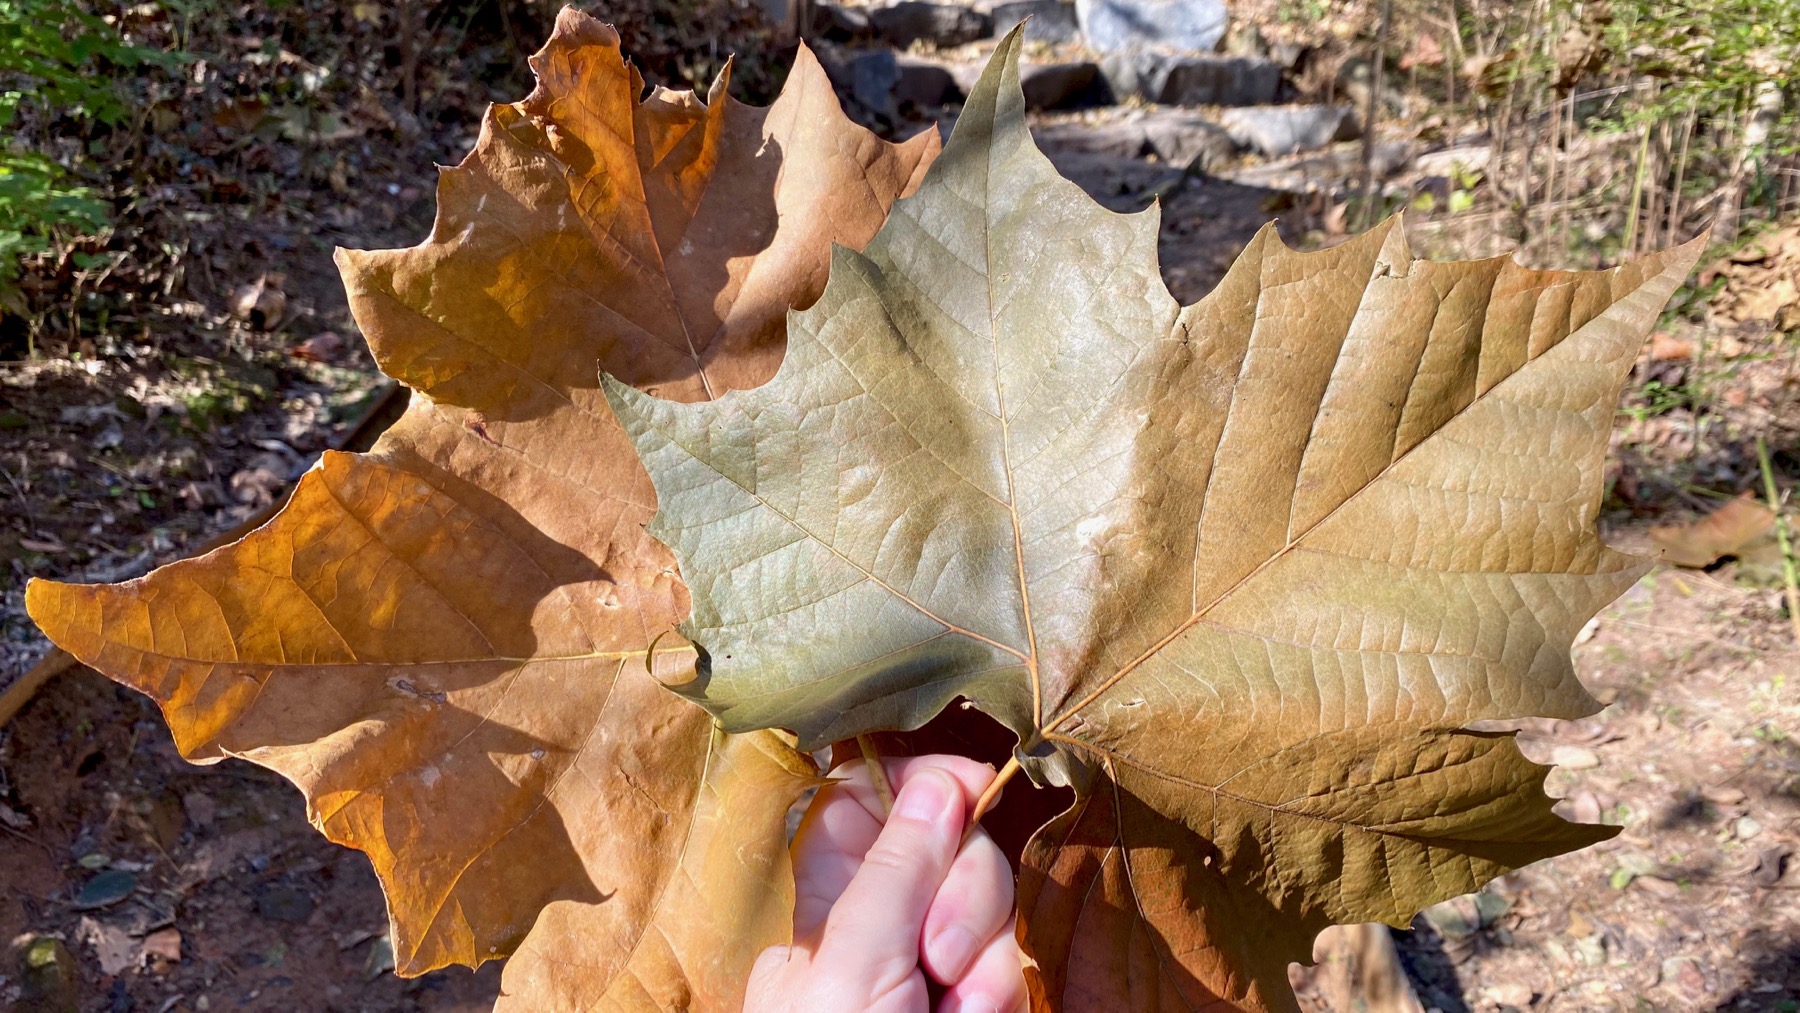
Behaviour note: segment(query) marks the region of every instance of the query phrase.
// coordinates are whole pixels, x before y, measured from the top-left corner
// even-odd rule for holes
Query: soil
[[[457,967],[409,980],[392,975],[385,912],[378,884],[363,854],[330,844],[308,824],[301,795],[277,776],[240,760],[200,767],[181,760],[156,709],[147,699],[83,668],[53,682],[8,728],[0,750],[0,867],[6,870],[0,904],[0,938],[53,935],[65,940],[73,960],[81,1010],[192,1011],[214,1010],[473,1011],[490,1009],[498,991],[499,965],[491,963],[478,973]],[[146,942],[173,928],[180,959],[145,955]],[[126,876],[111,904],[92,891]],[[14,959],[9,959],[0,995],[20,981]],[[116,959],[102,952],[116,944]]]
[[[1800,1010],[1800,744],[1800,689],[1788,678],[1800,656],[1779,592],[1740,584],[1730,562],[1709,572],[1659,568],[1596,619],[1575,648],[1577,673],[1609,707],[1586,722],[1532,722],[1522,737],[1530,756],[1559,764],[1549,783],[1571,819],[1620,825],[1614,841],[1528,868],[1423,915],[1398,943],[1423,1004],[1438,1010]],[[498,965],[403,980],[392,975],[380,891],[363,855],[329,844],[308,825],[300,795],[274,775],[237,760],[199,768],[180,760],[153,705],[82,668],[54,680],[0,735],[0,941],[56,937],[79,1010],[485,1010],[498,992]],[[0,372],[0,466],[9,513],[27,520],[0,530],[0,689],[45,650],[21,610],[26,576],[108,581],[132,576],[256,512],[341,434],[381,386],[351,323],[328,256],[332,245],[399,246],[425,234],[431,213],[428,167],[467,139],[454,132],[436,145],[369,168],[350,193],[299,175],[283,201],[214,228],[214,237],[238,236],[202,299],[168,304],[189,323],[144,355],[61,356]],[[1782,477],[1794,466],[1795,348],[1765,328],[1732,328],[1695,313],[1670,328],[1704,345],[1731,336],[1738,353],[1709,361],[1643,361],[1631,380],[1618,433],[1605,531],[1618,544],[1645,550],[1648,524],[1679,522],[1760,480],[1749,440],[1768,434]],[[1342,234],[1341,216],[1282,190],[1140,160],[1053,150],[1058,166],[1113,210],[1135,211],[1161,200],[1164,276],[1183,303],[1209,291],[1254,231],[1273,219],[1292,243],[1329,243]],[[281,290],[287,307],[273,317],[233,312],[234,296],[256,283]],[[0,998],[21,995],[21,956],[0,963]],[[1656,392],[1678,388],[1711,393],[1671,407]],[[329,353],[295,355],[296,347],[329,333]]]

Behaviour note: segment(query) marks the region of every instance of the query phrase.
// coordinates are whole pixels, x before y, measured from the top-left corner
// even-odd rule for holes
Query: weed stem
[[[1759,435],[1756,443],[1759,463],[1769,507],[1775,515],[1778,544],[1782,559],[1786,605],[1796,642],[1800,642],[1800,576],[1797,572],[1792,540],[1775,482],[1766,440]]]

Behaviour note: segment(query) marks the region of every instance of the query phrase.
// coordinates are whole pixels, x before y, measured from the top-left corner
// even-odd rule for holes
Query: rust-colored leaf
[[[160,702],[183,754],[200,762],[237,755],[280,771],[305,792],[313,820],[330,838],[368,852],[388,895],[397,969],[406,974],[520,952],[505,971],[503,1009],[726,1008],[736,1003],[750,959],[789,931],[792,886],[783,841],[784,813],[815,772],[778,732],[729,735],[645,673],[647,650],[689,607],[670,555],[641,530],[655,506],[652,487],[597,388],[601,368],[667,396],[691,399],[763,380],[780,360],[787,309],[811,303],[823,288],[831,244],[861,247],[936,152],[934,135],[896,147],[845,120],[820,69],[804,49],[779,101],[763,110],[730,100],[723,75],[706,101],[660,89],[646,99],[610,28],[567,9],[534,64],[540,85],[523,104],[491,108],[475,152],[441,177],[439,217],[430,240],[413,250],[339,253],[353,309],[383,369],[423,394],[368,455],[327,454],[276,519],[236,544],[116,587],[32,583],[27,607],[51,638],[83,661]],[[694,653],[665,647],[656,654],[662,680],[690,678]]]

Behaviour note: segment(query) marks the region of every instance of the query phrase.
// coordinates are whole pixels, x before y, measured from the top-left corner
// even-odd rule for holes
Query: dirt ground
[[[1800,745],[1796,642],[1778,591],[1740,585],[1730,562],[1709,572],[1660,567],[1591,624],[1575,650],[1580,677],[1609,707],[1587,722],[1533,724],[1525,733],[1529,755],[1559,765],[1549,784],[1571,818],[1622,826],[1615,841],[1531,867],[1423,915],[1399,946],[1423,1003],[1438,1010],[1800,1010]],[[363,856],[327,843],[308,826],[299,794],[273,775],[236,760],[201,768],[180,761],[153,706],[80,668],[54,681],[0,735],[0,937],[60,939],[32,951],[40,970],[26,975],[20,953],[0,964],[0,998],[55,987],[60,968],[78,998],[15,1008],[51,1010],[477,1010],[498,992],[499,969],[441,971],[410,982],[391,975],[381,894]],[[263,223],[256,257],[283,264],[289,326],[272,331],[233,315],[223,299],[195,317],[266,352],[172,369],[165,360],[131,367],[61,360],[1,377],[8,409],[30,424],[0,430],[0,462],[22,508],[46,514],[26,552],[37,575],[96,580],[126,578],[253,513],[347,425],[377,386],[336,289],[328,247],[404,244],[425,233],[432,203],[424,174],[388,180],[326,228],[311,232],[300,215]],[[1748,434],[1771,432],[1780,469],[1791,467],[1795,350],[1768,333],[1742,338],[1743,356],[1711,365],[1644,362],[1627,393],[1606,528],[1616,544],[1645,550],[1648,524],[1679,522],[1756,481]],[[1165,276],[1184,303],[1205,294],[1256,228],[1279,216],[1289,239],[1318,241],[1317,216],[1276,190],[1131,159],[1056,151],[1057,164],[1115,210],[1137,210],[1162,195]],[[17,566],[0,589],[0,689],[43,650],[21,614]],[[1704,409],[1648,410],[1645,384],[1674,370],[1720,395]],[[226,413],[194,425],[200,394],[219,388],[245,391]],[[327,332],[344,342],[324,363],[291,354],[293,345]],[[244,260],[237,280],[254,281],[263,270]]]

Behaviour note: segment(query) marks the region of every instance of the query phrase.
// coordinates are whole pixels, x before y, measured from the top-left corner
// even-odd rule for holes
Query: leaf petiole
[[[997,773],[995,777],[978,798],[965,829],[961,843],[965,845],[977,828],[982,817],[997,804],[1006,784],[1021,768],[1016,756],[1011,756]]]
[[[894,802],[894,792],[881,760],[879,752],[872,739],[864,733],[855,737],[870,775],[872,784],[881,802],[884,818],[892,813]]]

